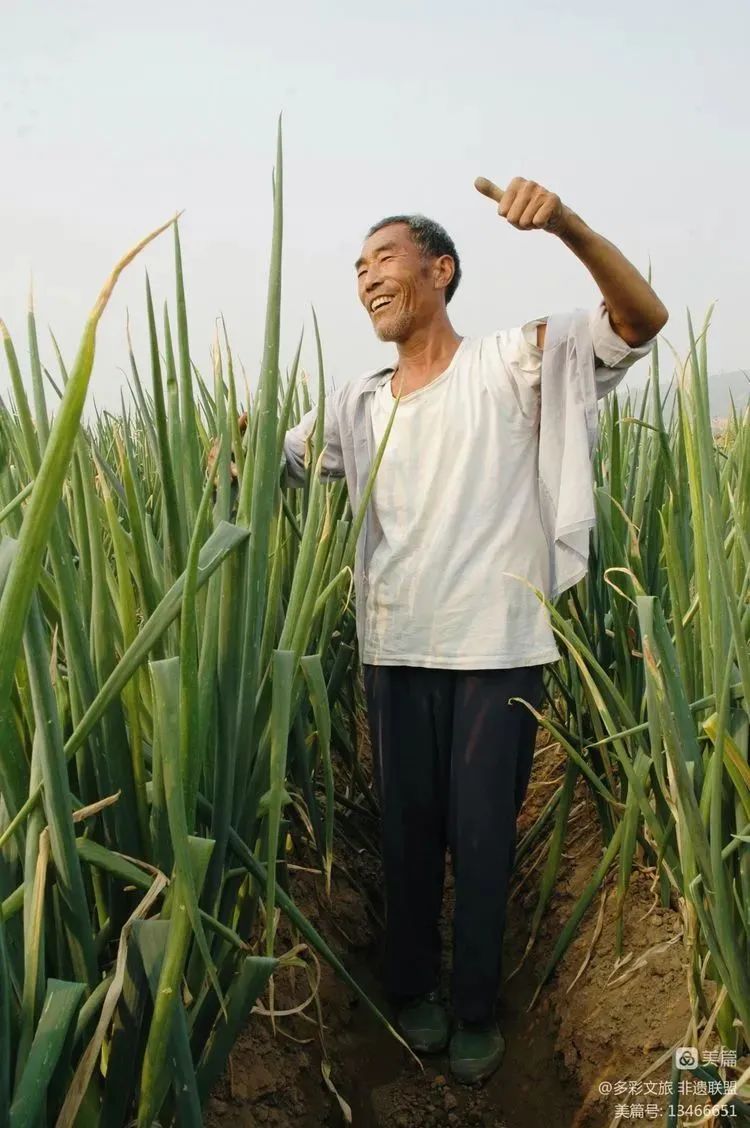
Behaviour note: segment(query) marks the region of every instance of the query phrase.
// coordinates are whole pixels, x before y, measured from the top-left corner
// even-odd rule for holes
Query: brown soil
[[[663,1124],[664,1096],[600,1096],[599,1084],[635,1081],[671,1046],[682,1043],[689,1017],[680,915],[659,906],[649,871],[635,872],[626,902],[623,953],[628,958],[615,973],[614,874],[609,875],[602,927],[580,980],[568,991],[590,949],[601,905],[601,891],[583,918],[574,940],[530,1011],[528,1007],[542,970],[577,899],[602,855],[598,824],[585,787],[580,784],[575,813],[570,821],[561,872],[533,950],[515,973],[526,946],[541,866],[529,873],[529,859],[518,867],[509,906],[504,959],[507,978],[501,989],[499,1015],[508,1047],[501,1067],[483,1088],[466,1088],[452,1081],[446,1056],[423,1059],[423,1070],[330,969],[322,964],[319,1000],[324,1023],[324,1044],[334,1086],[350,1107],[355,1128],[424,1128],[447,1125],[481,1125],[502,1128],[607,1128],[621,1102],[659,1103],[661,1113],[649,1122]],[[314,1003],[303,1015],[277,1019],[275,1037],[268,1018],[254,1015],[233,1051],[230,1067],[208,1105],[206,1123],[224,1128],[247,1128],[261,1124],[307,1128],[346,1123],[337,1098],[323,1080],[321,1042]],[[377,841],[377,827],[373,819],[339,813],[331,909],[326,901],[322,877],[297,870],[291,874],[296,901],[378,1006],[388,1013],[378,982],[379,929],[383,912],[377,859],[360,841]],[[533,774],[519,825],[519,841],[534,822],[561,777],[565,758],[540,730]],[[310,992],[306,977],[299,969],[276,976],[275,1007],[279,1010],[305,1000]],[[447,971],[452,895],[450,872],[447,877],[443,931]],[[669,1060],[648,1077],[651,1082],[669,1079]],[[643,953],[650,953],[645,965],[617,983]],[[296,942],[282,922],[278,944]]]

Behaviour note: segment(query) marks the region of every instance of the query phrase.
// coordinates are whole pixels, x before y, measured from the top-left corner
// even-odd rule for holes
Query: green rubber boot
[[[417,1052],[426,1053],[437,1053],[445,1049],[448,1041],[449,1027],[447,1012],[440,1000],[439,991],[435,990],[427,994],[419,997],[402,1007],[398,1012],[396,1020],[397,1028],[412,1049]]]
[[[505,1040],[495,1019],[482,1023],[467,1023],[460,1021],[451,1038],[449,1051],[451,1071],[458,1081],[467,1084],[483,1081],[497,1069],[502,1060],[505,1048]]]

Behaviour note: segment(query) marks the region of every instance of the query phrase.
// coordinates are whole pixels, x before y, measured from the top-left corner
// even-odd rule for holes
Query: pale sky
[[[682,352],[686,345],[685,308],[700,322],[710,302],[718,299],[708,346],[714,372],[750,366],[746,329],[750,242],[746,204],[750,179],[750,7],[739,0],[631,0],[627,3],[471,0],[392,4],[188,2],[130,0],[127,5],[5,0],[0,43],[2,158],[0,181],[0,312],[26,361],[24,308],[32,271],[44,362],[55,372],[45,327],[51,325],[71,363],[86,315],[115,260],[145,233],[184,207],[181,226],[193,360],[206,373],[216,314],[224,313],[235,352],[254,379],[262,351],[276,118],[283,110],[285,151],[285,235],[283,301],[283,363],[289,362],[301,326],[306,325],[305,364],[314,369],[310,304],[318,311],[329,379],[338,382],[391,360],[393,347],[377,341],[357,300],[353,264],[368,226],[389,213],[419,211],[442,222],[456,241],[465,275],[449,310],[460,334],[478,334],[598,300],[586,269],[551,235],[510,229],[472,185],[480,173],[502,184],[518,174],[551,188],[645,271],[651,258],[655,285],[672,314],[665,333]],[[163,236],[124,275],[101,324],[92,388],[100,405],[116,406],[126,364],[125,311],[129,307],[142,373],[148,377],[143,272],[148,268],[156,297],[173,301],[171,237]],[[0,392],[8,388],[4,359],[0,363]]]

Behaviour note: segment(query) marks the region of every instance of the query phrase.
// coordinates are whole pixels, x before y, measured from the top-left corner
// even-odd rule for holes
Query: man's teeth
[[[372,305],[372,312],[376,312],[380,308],[385,305],[390,304],[392,299],[389,297],[382,297],[375,300]]]

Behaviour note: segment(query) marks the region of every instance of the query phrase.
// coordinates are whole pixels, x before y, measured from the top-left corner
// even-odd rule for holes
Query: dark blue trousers
[[[492,1018],[500,982],[507,899],[516,850],[516,820],[527,790],[533,760],[537,721],[522,703],[509,704],[509,697],[523,697],[539,710],[543,696],[543,666],[473,671],[364,665],[364,677],[377,788],[382,810],[381,835],[386,911],[383,963],[385,989],[395,1000],[429,991],[439,985],[441,954],[439,923],[442,901],[446,848],[450,848],[455,882],[451,1002],[456,1017],[470,1022]]]

